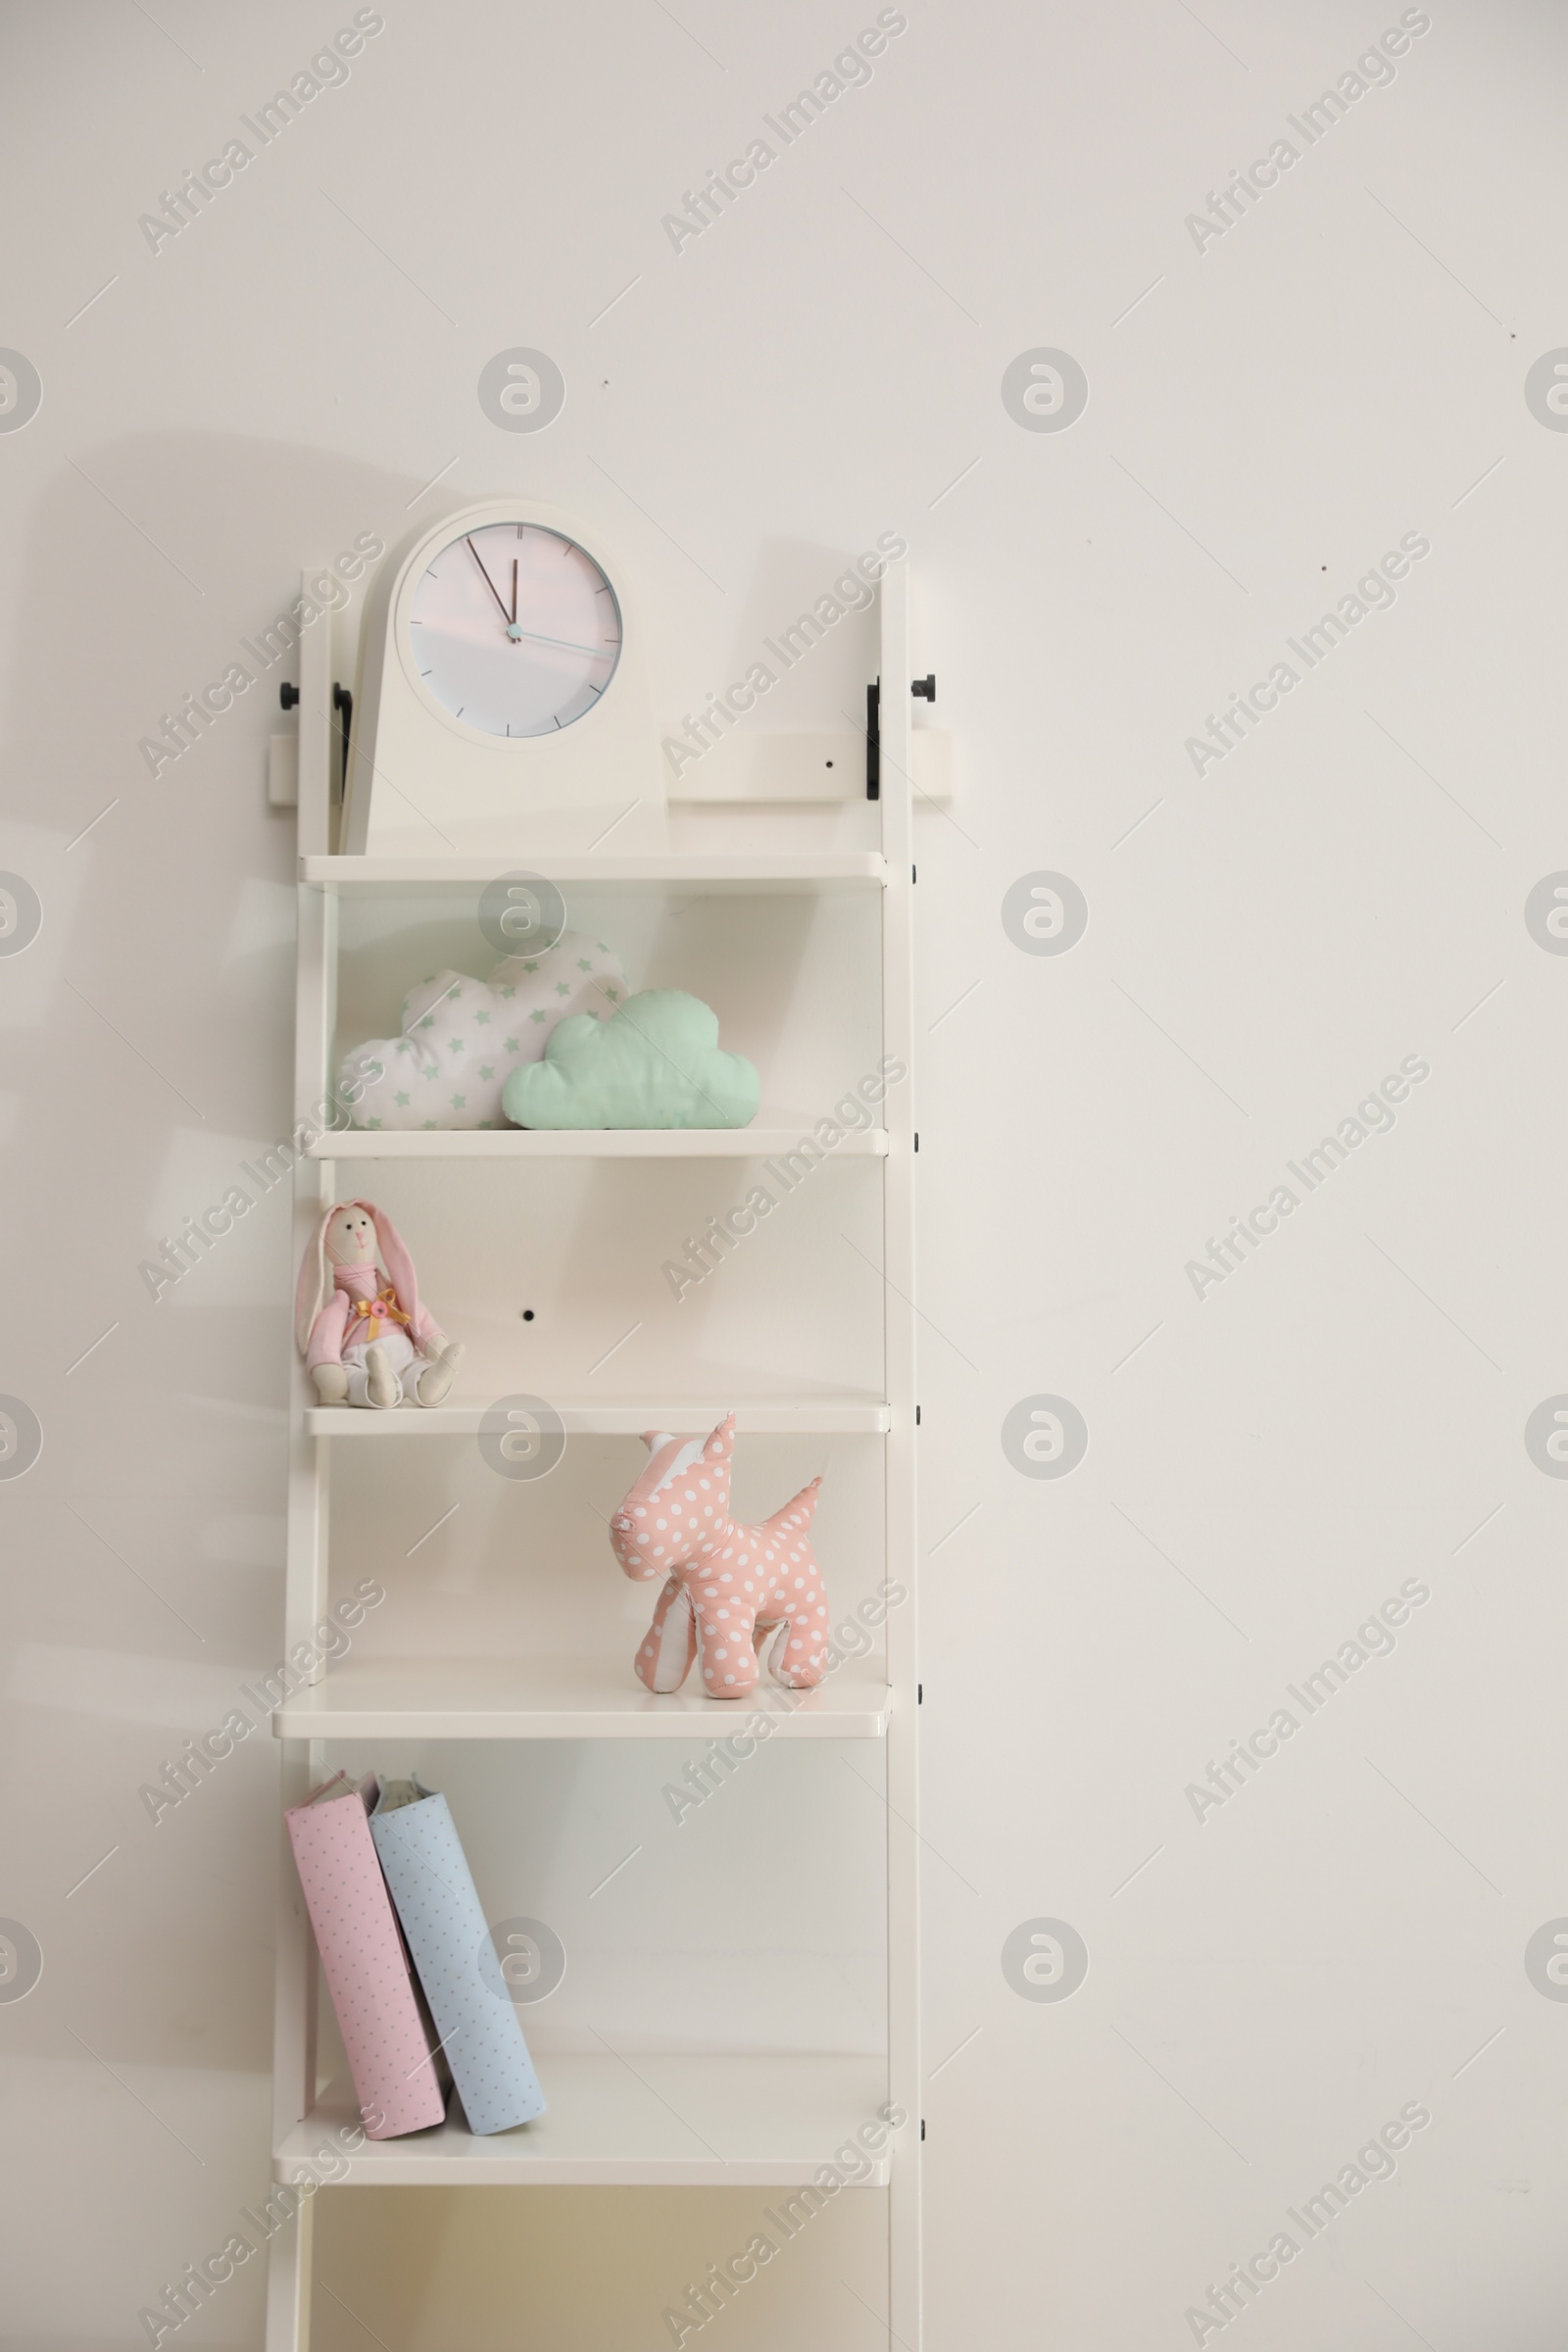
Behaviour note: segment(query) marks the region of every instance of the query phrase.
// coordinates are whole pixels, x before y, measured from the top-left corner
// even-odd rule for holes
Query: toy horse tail
[[[823,1481],[820,1476],[812,1481],[785,1505],[775,1517],[786,1525],[792,1521],[804,1528],[809,1529]]]

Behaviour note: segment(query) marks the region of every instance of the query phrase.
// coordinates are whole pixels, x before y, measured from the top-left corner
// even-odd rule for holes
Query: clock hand
[[[546,644],[593,658],[597,658],[608,655],[619,641],[613,641],[609,645],[593,648],[582,646],[570,641],[560,640],[535,632],[530,632],[513,624],[508,631],[509,636]]]
[[[511,624],[515,626],[517,615],[518,568],[518,561],[514,557],[513,564]]]
[[[504,622],[510,623],[512,616],[508,614],[507,609],[472,542],[471,536],[466,536],[465,543],[468,545],[481,573],[497,603]]]

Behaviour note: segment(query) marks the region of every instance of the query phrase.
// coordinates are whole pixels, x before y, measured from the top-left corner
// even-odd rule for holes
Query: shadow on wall
[[[18,1269],[17,1326],[29,1335],[24,1385],[48,1434],[38,1478],[118,1493],[275,1488],[285,1396],[289,1218],[280,1185],[194,1276],[156,1303],[136,1270],[185,1214],[221,1200],[246,1156],[291,1125],[293,822],[265,802],[265,738],[281,723],[275,689],[295,661],[268,653],[262,636],[296,592],[301,548],[332,554],[386,529],[415,487],[334,455],[195,433],[102,444],[56,473],[35,500],[23,570],[31,590],[12,646],[3,862],[31,880],[44,907],[40,936],[8,969],[1,1016],[10,1030],[12,1196],[27,1230],[73,1237],[66,1279],[38,1253]],[[225,675],[251,681],[199,729],[186,699]],[[115,1321],[118,1328],[66,1382],[73,1359]],[[141,742],[180,743],[179,757],[144,758]],[[273,1415],[257,1464],[258,1412]]]
[[[81,1251],[71,1276],[95,1301],[63,1315],[58,1276],[37,1258],[19,1269],[18,1329],[51,1336],[29,1349],[28,1399],[53,1432],[52,1463],[63,1468],[82,1386],[114,1386],[114,1426],[95,1417],[88,1480],[162,1487],[172,1448],[184,1446],[181,1477],[229,1481],[236,1465],[203,1446],[191,1459],[184,1395],[248,1412],[284,1407],[290,1235],[279,1184],[200,1274],[155,1303],[135,1269],[185,1215],[222,1199],[244,1159],[291,1127],[293,825],[265,802],[266,737],[281,724],[275,688],[297,665],[272,624],[290,606],[304,550],[327,560],[375,538],[392,548],[425,514],[494,490],[495,482],[449,480],[410,517],[418,485],[326,450],[172,432],[100,444],[52,477],[34,503],[24,568],[32,590],[14,643],[7,735],[8,813],[3,863],[26,876],[44,903],[43,932],[9,971],[0,1019],[10,1029],[12,1199],[25,1228],[43,1233],[62,1210],[78,1218]],[[791,541],[761,552],[734,629],[735,675],[770,635],[845,571],[843,554]],[[808,659],[817,718],[833,709],[832,663],[864,678],[868,623],[858,615]],[[117,1316],[122,1327],[65,1390],[65,1367]],[[211,686],[221,709],[201,728],[187,700]],[[679,633],[673,613],[664,619],[666,657]],[[178,758],[137,746],[176,742]],[[365,576],[341,592],[363,602]]]
[[[109,2057],[265,2068],[270,2040],[266,1992],[254,1967],[270,1942],[274,1881],[248,1858],[269,1848],[275,1792],[269,1742],[253,1738],[220,1782],[152,1828],[135,1792],[186,1740],[223,1718],[215,1684],[271,1666],[280,1643],[280,1537],[293,1264],[289,1189],[281,1175],[178,1284],[155,1300],[137,1270],[187,1216],[220,1200],[292,1121],[293,820],[265,802],[265,739],[280,722],[275,689],[295,659],[268,652],[264,634],[293,600],[302,560],[403,537],[419,485],[330,451],[173,431],[96,445],[41,482],[30,511],[20,575],[29,584],[11,649],[0,865],[27,878],[43,906],[39,936],[0,969],[0,1020],[9,1049],[1,1111],[13,1234],[2,1388],[25,1398],[45,1430],[39,1464],[6,1494],[8,1537],[29,1564],[13,1632],[104,1672],[70,1678],[84,1692],[123,1680],[126,1700],[85,1701],[94,1737],[84,1740],[82,1716],[14,1690],[28,1765],[101,1808],[123,1852],[91,1885],[121,1904],[113,1874],[133,1867],[165,1925],[131,1911],[117,1931],[127,1985],[157,1977],[157,2013],[83,1997]],[[844,568],[832,552],[786,545],[761,554],[735,633],[737,675],[752,645]],[[155,775],[137,747],[238,663],[251,681]],[[193,1868],[222,1896],[192,1922],[184,1902]],[[44,1998],[22,2021],[54,2053],[59,2023]],[[863,669],[863,653],[842,633],[820,657]],[[452,506],[496,487],[470,478],[438,493]],[[681,605],[668,598],[664,653],[675,645]],[[53,1983],[71,2006],[70,1969]]]
[[[293,826],[266,807],[262,747],[277,718],[278,661],[179,759],[151,775],[136,744],[229,663],[294,592],[303,547],[332,553],[401,510],[416,486],[332,455],[218,435],[171,433],[76,446],[47,471],[49,413],[7,453],[37,466],[17,571],[24,586],[8,649],[0,866],[25,875],[42,903],[42,929],[24,953],[0,962],[4,1129],[11,1234],[1,1388],[26,1398],[43,1424],[43,1452],[29,1475],[0,1492],[7,1557],[15,1561],[6,1716],[11,1768],[51,1790],[51,1804],[14,1841],[18,1877],[39,1900],[45,1978],[13,2024],[61,2083],[57,2108],[88,2112],[106,2076],[66,2034],[72,2026],[111,2067],[162,2065],[208,2116],[230,2097],[247,2100],[247,2179],[263,2177],[268,2123],[259,2080],[269,2066],[277,1777],[274,1745],[263,1728],[156,1825],[137,1794],[279,1656],[290,1232],[287,1188],[279,1184],[188,1279],[155,1303],[136,1269],[185,1213],[221,1200],[241,1160],[288,1126],[292,1086]]]

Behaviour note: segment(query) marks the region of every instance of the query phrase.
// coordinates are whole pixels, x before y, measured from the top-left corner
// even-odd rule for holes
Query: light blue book
[[[491,1950],[489,1931],[446,1798],[413,1779],[382,1782],[368,1822],[374,1845],[470,2130],[477,2136],[505,2131],[544,2114],[546,2106],[513,2002],[491,1987],[503,1983],[493,1966],[487,1983],[481,1955]]]

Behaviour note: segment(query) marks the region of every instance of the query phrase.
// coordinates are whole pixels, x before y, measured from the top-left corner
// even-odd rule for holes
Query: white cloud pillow
[[[543,1059],[547,1039],[560,1019],[579,1012],[607,1020],[626,999],[626,982],[618,959],[606,944],[569,931],[549,952],[501,960],[487,982],[445,969],[425,980],[405,998],[399,1037],[372,1041],[349,1053],[340,1064],[339,1085],[353,1104],[354,1125],[368,1130],[505,1128],[501,1104],[503,1086],[514,1068]]]

